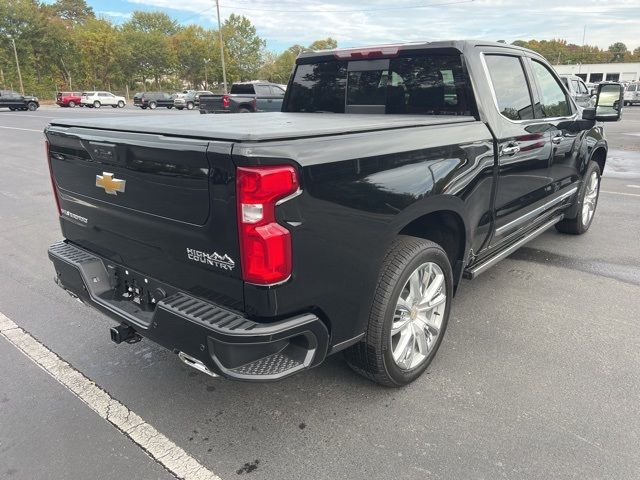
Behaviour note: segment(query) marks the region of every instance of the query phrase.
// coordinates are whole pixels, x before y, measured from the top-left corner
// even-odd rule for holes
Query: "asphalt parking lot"
[[[322,366],[278,383],[250,384],[210,378],[180,363],[176,356],[146,341],[131,345],[114,345],[109,338],[107,318],[73,300],[53,283],[53,270],[46,254],[47,247],[61,238],[44,153],[43,129],[51,119],[62,116],[125,115],[199,115],[195,112],[153,111],[43,107],[35,112],[0,112],[0,312],[182,449],[219,478],[286,479],[454,479],[603,479],[636,479],[640,474],[640,117],[640,107],[626,107],[621,122],[604,126],[611,145],[596,217],[589,233],[579,237],[561,235],[553,228],[475,280],[463,282],[453,306],[452,317],[442,347],[426,375],[405,389],[384,389],[351,372],[340,356],[332,357]],[[4,367],[0,388],[0,479],[175,478],[132,440],[103,419],[0,335],[0,361]]]

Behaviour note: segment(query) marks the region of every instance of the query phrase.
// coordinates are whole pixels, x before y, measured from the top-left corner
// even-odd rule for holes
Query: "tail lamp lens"
[[[222,104],[223,108],[229,108],[230,105],[230,101],[228,96],[227,95],[223,95],[222,100]]]
[[[60,202],[52,168],[50,153],[50,146],[48,140],[45,140],[45,144],[46,158],[48,164],[50,175],[50,179],[52,187],[54,198],[56,203],[57,211],[59,216],[61,215],[61,211]]]
[[[278,201],[296,192],[299,186],[296,170],[290,166],[262,166],[260,167],[239,167],[237,173],[238,221],[243,279],[248,282],[263,285],[277,283],[285,280],[291,275],[292,267],[291,243],[290,232],[284,227],[276,222],[275,208]]]

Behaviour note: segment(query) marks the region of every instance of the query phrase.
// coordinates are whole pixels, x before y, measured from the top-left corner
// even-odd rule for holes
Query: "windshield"
[[[366,60],[334,60],[297,65],[291,87],[285,111],[296,112],[369,113],[458,115],[471,115],[473,110],[469,97],[469,82],[462,66],[461,55],[422,54],[388,59]]]

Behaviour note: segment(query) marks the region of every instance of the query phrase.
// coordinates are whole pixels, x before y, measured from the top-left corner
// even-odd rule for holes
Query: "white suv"
[[[118,96],[106,91],[96,91],[94,92],[83,92],[81,98],[81,105],[95,108],[99,108],[103,105],[110,105],[114,108],[122,108],[126,105],[126,101],[124,97]]]

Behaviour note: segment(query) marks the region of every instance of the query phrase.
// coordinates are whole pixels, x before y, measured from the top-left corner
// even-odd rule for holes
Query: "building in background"
[[[555,65],[554,67],[559,74],[572,74],[582,78],[585,82],[594,83],[605,81],[609,81],[632,82],[640,80],[640,62],[636,63],[611,63],[589,64]]]

